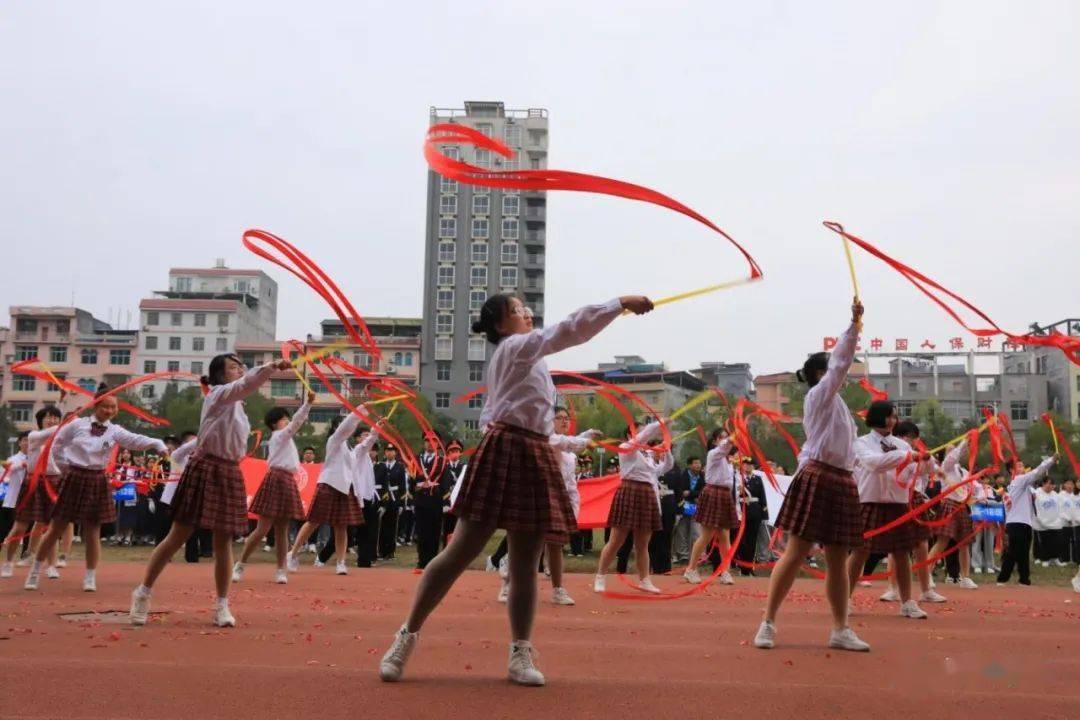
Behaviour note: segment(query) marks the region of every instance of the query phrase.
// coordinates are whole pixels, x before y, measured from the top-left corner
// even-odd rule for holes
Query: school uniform
[[[995,572],[994,561],[995,561],[994,548],[996,537],[996,525],[989,525],[978,532],[972,542],[971,551],[971,566],[987,573]],[[980,483],[976,483],[972,493],[976,504],[991,507],[1000,507],[1001,503],[991,488]]]
[[[676,466],[659,478],[661,523],[661,529],[653,534],[650,538],[649,551],[652,571],[657,574],[664,574],[670,572],[672,568],[672,555],[673,533],[677,518],[677,503],[675,490],[671,486],[670,482],[684,472]]]
[[[839,394],[853,360],[858,337],[857,325],[853,322],[839,339],[830,357],[827,372],[818,384],[808,390],[804,402],[803,423],[806,439],[798,458],[799,464],[777,518],[777,526],[804,540],[827,546],[860,547],[862,543],[862,518],[858,489],[851,473],[855,466],[854,443],[856,436],[856,426],[850,410]]]
[[[15,509],[23,495],[25,478],[29,471],[28,456],[20,451],[8,458],[9,464],[3,478],[3,499],[0,503],[0,538],[7,538],[15,522]]]
[[[310,410],[310,405],[306,399],[285,427],[272,433],[269,442],[268,467],[266,475],[251,502],[249,512],[258,516],[276,521],[285,520],[300,520],[304,518],[304,511],[295,477],[300,465],[299,454],[293,438],[306,421]]]
[[[357,478],[355,468],[356,457],[347,446],[347,441],[355,432],[361,419],[356,413],[350,413],[327,440],[325,458],[319,477],[315,495],[306,518],[308,523],[334,525],[359,525],[363,523],[362,505],[356,494]],[[375,442],[373,433],[368,436],[367,443],[368,448]]]
[[[705,476],[705,485],[698,497],[694,520],[708,530],[723,530],[737,527],[739,523],[733,495],[733,482],[734,472],[727,455],[731,451],[732,443],[730,439],[724,439],[708,452],[706,459]]]
[[[363,440],[357,443],[349,451],[348,466],[353,474],[354,485],[351,491],[359,501],[361,522],[347,524],[347,541],[350,546],[357,545],[357,567],[371,567],[375,557],[374,535],[378,524],[378,505],[375,490],[374,473],[369,452],[379,436],[371,431]],[[320,562],[327,563],[336,553],[336,538],[332,532],[330,537],[323,545],[317,556]]]
[[[1080,495],[1066,492],[1063,490],[1058,493],[1058,501],[1063,522],[1062,537],[1062,552],[1060,558],[1063,562],[1072,562],[1080,565]]]
[[[549,441],[552,447],[556,450],[562,478],[573,512],[573,526],[564,532],[549,532],[545,537],[545,543],[552,545],[564,545],[569,542],[571,534],[577,531],[577,517],[580,510],[580,496],[576,479],[577,453],[587,448],[592,437],[597,434],[592,431],[587,431],[575,436],[571,436],[556,434],[551,435]]]
[[[670,452],[666,452],[657,459],[646,449],[633,449],[643,447],[660,433],[660,422],[652,422],[639,431],[631,443],[620,444],[619,470],[621,481],[614,495],[607,523],[607,527],[654,532],[662,527],[660,514],[658,477],[673,468],[674,460]]]
[[[1032,524],[1035,512],[1031,488],[1046,475],[1055,462],[1053,456],[1043,460],[1037,468],[1030,472],[1014,477],[1007,487],[1009,501],[1006,505],[1006,526],[1007,544],[1002,557],[1002,566],[997,578],[997,583],[1006,583],[1010,579],[1014,566],[1019,568],[1019,583],[1030,586],[1030,560],[1032,532]]]
[[[742,486],[746,489],[741,506],[742,511],[745,515],[745,526],[742,538],[736,551],[736,556],[742,563],[751,564],[758,562],[767,562],[769,535],[765,521],[768,516],[767,501],[765,493],[763,479],[760,473],[753,472],[744,476]],[[753,575],[753,568],[741,567],[740,570],[743,575]],[[737,533],[737,527],[733,527],[730,532]]]
[[[682,562],[688,561],[691,548],[701,534],[701,527],[694,522],[693,514],[686,514],[686,506],[696,504],[704,486],[704,476],[687,468],[676,475],[670,476],[669,486],[674,492],[673,498],[676,505],[675,523],[672,532],[672,540],[673,552],[676,560]]]
[[[423,470],[413,481],[412,492],[415,520],[415,527],[417,550],[417,568],[422,569],[437,555],[442,535],[444,496],[452,490],[455,477],[447,462],[433,454],[429,453],[422,456],[420,460]],[[419,487],[420,482],[429,479],[436,484],[430,487]]]
[[[1035,534],[1035,556],[1038,561],[1047,562],[1058,559],[1061,552],[1060,543],[1063,524],[1058,499],[1058,493],[1053,490],[1045,493],[1040,487],[1032,492],[1038,524]]]
[[[951,517],[950,522],[938,528],[938,535],[954,542],[967,541],[972,535],[974,528],[968,503],[972,497],[973,489],[970,483],[953,489],[941,504],[943,517]],[[942,463],[941,469],[944,476],[942,483],[943,492],[963,481],[969,475],[961,463],[961,458],[967,454],[967,443],[965,439],[949,452]]]
[[[53,508],[58,497],[61,473],[54,450],[54,442],[43,470],[31,493],[29,486],[34,473],[38,468],[41,453],[60,427],[59,425],[30,432],[28,436],[27,467],[26,478],[24,486],[29,495],[15,510],[15,521],[29,524],[38,523],[47,523],[51,519]]]
[[[460,458],[455,462],[447,462],[448,479],[452,488],[449,492],[444,494],[444,498],[441,537],[441,547],[445,548],[456,526],[457,516],[453,514],[452,509],[463,484],[467,466]],[[505,535],[496,553],[492,558],[496,565],[507,550]]]
[[[863,533],[876,529],[894,521],[908,511],[908,491],[902,477],[898,483],[897,470],[903,463],[912,461],[910,446],[901,438],[882,434],[874,428],[870,433],[858,438],[853,447],[856,459],[854,475],[860,499]],[[877,534],[865,541],[864,547],[872,553],[892,554],[909,552],[924,540],[915,521],[909,520],[888,531]]]
[[[384,461],[375,467],[376,489],[379,495],[381,514],[378,545],[379,557],[383,559],[391,559],[395,557],[397,542],[399,517],[407,487],[407,476],[404,464],[400,460]]]

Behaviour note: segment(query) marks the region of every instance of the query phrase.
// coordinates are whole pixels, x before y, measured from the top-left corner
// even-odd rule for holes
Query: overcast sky
[[[973,300],[1007,329],[1079,316],[1080,220],[1080,45],[1074,41],[1080,5],[1069,2],[738,2],[502,2],[436,3],[5,2],[0,15],[0,236],[5,252],[0,304],[76,304],[103,318],[166,286],[169,266],[206,266],[222,255],[232,267],[262,267],[280,282],[279,339],[314,333],[329,310],[306,287],[241,248],[244,228],[263,227],[296,243],[331,272],[364,315],[420,315],[426,172],[420,149],[430,106],[461,107],[464,100],[502,100],[510,107],[544,107],[550,111],[550,167],[610,175],[656,188],[694,207],[743,242],[765,270],[763,283],[667,306],[646,318],[622,318],[593,342],[558,356],[552,366],[585,369],[615,354],[638,354],[680,369],[705,361],[751,362],[755,374],[791,368],[845,326],[851,292],[840,243],[820,222],[831,218]],[[675,213],[629,201],[569,193],[549,194],[546,316],[552,321],[578,306],[632,291],[660,296],[745,274],[745,263],[718,236]],[[856,256],[870,336],[944,342],[959,329],[897,274],[863,253]]]

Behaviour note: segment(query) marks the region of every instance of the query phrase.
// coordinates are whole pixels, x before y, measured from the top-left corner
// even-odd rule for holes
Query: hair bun
[[[485,332],[484,326],[479,320],[472,323],[471,328],[472,332],[477,334]]]
[[[801,369],[797,369],[795,374],[798,381],[804,383],[806,382],[805,377]]]

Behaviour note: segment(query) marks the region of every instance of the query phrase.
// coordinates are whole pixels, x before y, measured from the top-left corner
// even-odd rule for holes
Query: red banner
[[[615,474],[594,478],[583,479],[578,481],[578,488],[580,496],[580,506],[578,518],[578,528],[583,529],[605,528],[615,492],[620,483],[620,474]]]
[[[267,460],[246,457],[239,463],[244,478],[247,504],[250,506],[251,501],[262,483],[267,471]],[[305,512],[308,510],[315,494],[317,482],[321,471],[322,463],[302,463],[295,476]],[[255,515],[249,514],[249,518],[256,519]]]

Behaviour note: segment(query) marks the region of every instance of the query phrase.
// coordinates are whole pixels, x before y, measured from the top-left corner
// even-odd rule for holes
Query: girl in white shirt
[[[683,576],[690,583],[697,584],[703,582],[697,569],[705,549],[716,539],[721,557],[729,552],[730,544],[730,530],[740,525],[733,495],[735,473],[730,459],[738,450],[724,428],[716,428],[709,438],[710,449],[706,455],[705,485],[698,498],[694,519],[704,530],[693,545],[688,564]],[[734,584],[729,571],[725,570],[718,579],[721,584]]]
[[[172,500],[172,526],[168,535],[155,549],[147,565],[143,581],[132,593],[131,620],[134,625],[143,625],[147,622],[150,605],[151,588],[174,554],[198,528],[213,532],[214,579],[217,596],[213,624],[219,627],[235,627],[236,621],[228,607],[228,594],[232,568],[232,543],[235,536],[243,534],[248,528],[246,491],[239,462],[246,455],[250,425],[242,401],[267,381],[275,370],[291,369],[289,360],[270,362],[249,371],[236,355],[224,354],[213,357],[202,383],[207,392],[203,399],[197,448],[184,470]]]
[[[487,431],[469,465],[452,511],[459,517],[450,545],[425,568],[408,618],[380,663],[380,677],[385,681],[399,680],[425,621],[498,527],[509,531],[510,592],[508,606],[512,636],[508,676],[513,683],[544,685],[544,677],[534,665],[530,639],[536,607],[537,565],[547,532],[570,532],[575,526],[572,509],[551,442],[555,389],[544,357],[589,340],[625,310],[640,314],[653,309],[648,298],[630,296],[582,308],[563,321],[540,330],[531,330],[523,302],[510,294],[496,294],[485,302],[473,332],[484,333],[495,348],[487,367],[487,392],[480,421]]]
[[[49,456],[36,483],[33,492],[20,502],[15,511],[15,521],[30,529],[31,536],[30,547],[31,555],[35,554],[52,516],[53,509],[58,496],[61,473],[52,445]],[[40,455],[57,430],[62,418],[62,412],[57,406],[47,406],[36,413],[35,418],[38,429],[30,432],[28,439],[27,462],[28,467],[27,478],[28,483],[39,466]],[[47,577],[51,579],[59,579],[58,564],[58,549],[55,545],[48,558]],[[70,548],[74,528],[69,524],[65,527],[61,542],[64,546],[66,566],[66,553]],[[61,391],[61,404],[66,394]]]
[[[1065,565],[1060,559],[1061,549],[1060,545],[1063,522],[1057,494],[1051,477],[1044,477],[1039,488],[1032,493],[1035,505],[1035,516],[1038,521],[1038,527],[1035,531],[1035,558],[1045,567],[1056,566],[1061,567]]]
[[[27,454],[29,443],[28,439],[29,431],[25,431],[18,436],[19,451],[3,462],[7,490],[2,505],[4,515],[14,517],[15,509],[25,494],[24,481],[28,473],[28,458]],[[13,577],[15,556],[21,547],[23,538],[28,528],[27,524],[15,521],[4,539],[5,559],[0,568],[0,578]]]
[[[951,541],[958,542],[965,539],[957,551],[960,569],[958,587],[966,589],[977,589],[977,585],[970,577],[970,542],[974,529],[969,505],[974,499],[974,485],[970,483],[953,489],[941,504],[941,515],[951,517],[950,522],[937,529],[938,540],[930,552],[932,557],[944,552]],[[968,446],[966,438],[947,453],[941,465],[942,478],[942,491],[959,483],[967,476],[967,471],[963,467],[962,458],[966,456]]]
[[[277,564],[274,582],[282,585],[288,582],[286,564],[288,522],[292,520],[303,520],[304,512],[295,475],[300,466],[299,455],[294,440],[296,434],[306,421],[315,396],[310,390],[304,402],[291,420],[287,408],[276,407],[267,412],[264,423],[271,432],[267,472],[249,507],[249,512],[259,518],[256,528],[246,539],[240,558],[234,566],[232,580],[237,583],[242,580],[246,562],[261,540],[273,529]]]
[[[851,324],[840,338],[832,354],[818,353],[809,357],[798,375],[809,387],[804,403],[803,423],[806,434],[798,465],[775,524],[790,534],[783,556],[771,574],[768,598],[763,620],[755,637],[755,646],[762,649],[773,648],[775,641],[775,617],[790,589],[804,559],[810,554],[815,543],[824,546],[827,562],[826,586],[833,622],[828,647],[856,651],[869,651],[869,645],[861,640],[847,624],[849,591],[846,564],[849,549],[862,546],[862,524],[858,490],[851,473],[855,465],[854,445],[856,428],[851,412],[839,394],[854,358],[864,307],[856,298],[852,306]]]
[[[26,590],[38,589],[41,565],[50,555],[70,523],[78,523],[82,529],[86,554],[83,591],[96,592],[96,569],[100,555],[100,525],[117,521],[117,511],[106,469],[115,446],[138,451],[154,450],[163,454],[166,449],[161,440],[133,433],[111,422],[119,410],[116,396],[103,396],[108,387],[102,385],[98,390],[92,416],[70,420],[55,433],[52,448],[61,465],[66,465],[48,531],[43,538],[25,583]]]

